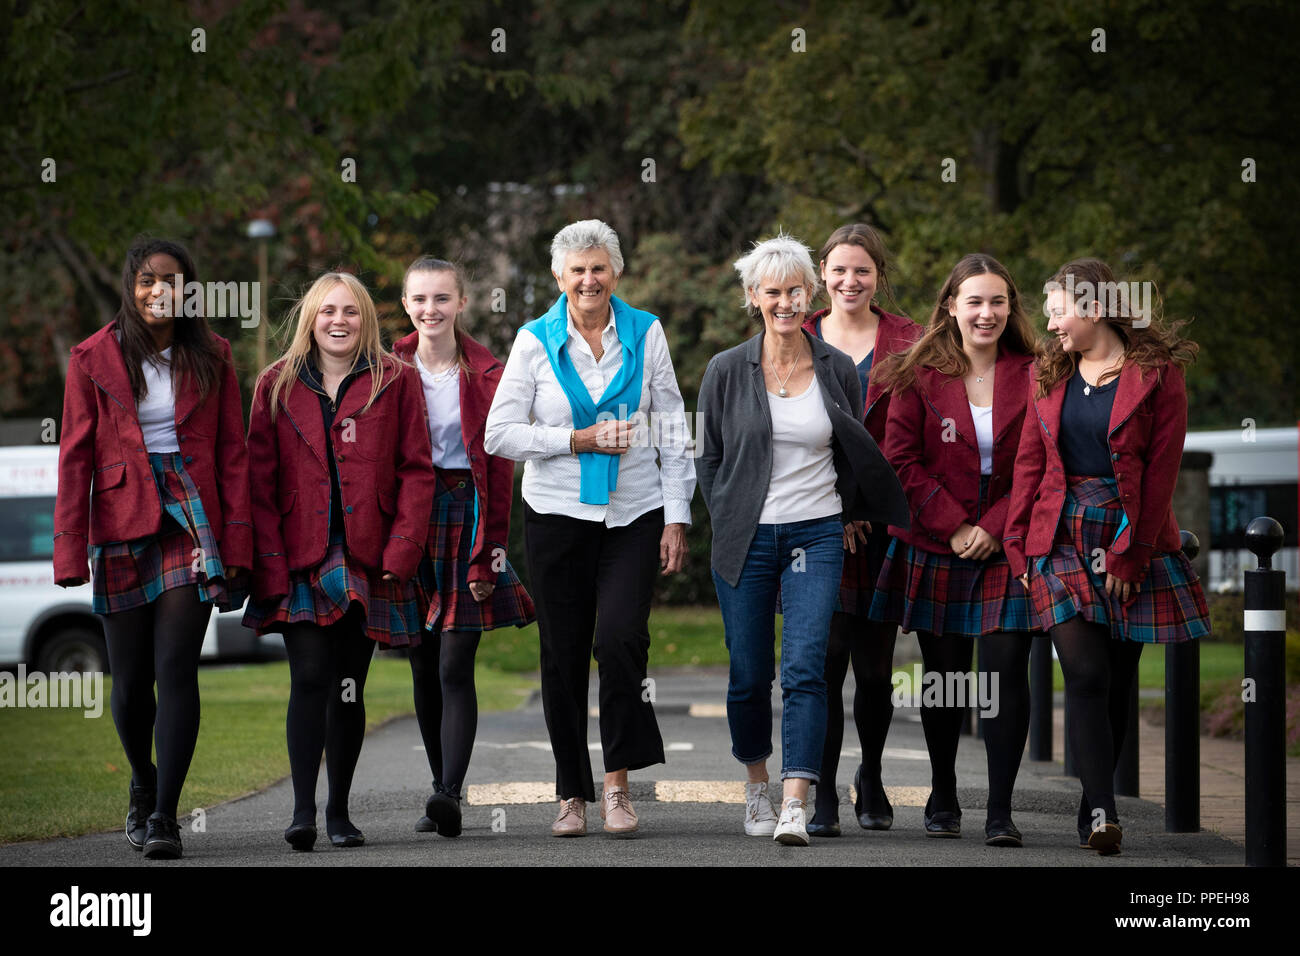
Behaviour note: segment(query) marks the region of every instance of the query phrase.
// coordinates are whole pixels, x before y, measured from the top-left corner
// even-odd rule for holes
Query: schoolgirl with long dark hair
[[[175,814],[196,744],[200,720],[197,666],[213,603],[225,611],[242,605],[252,554],[248,464],[238,383],[228,342],[210,331],[201,312],[201,297],[185,297],[185,284],[198,281],[196,265],[183,245],[163,239],[141,239],[130,247],[122,270],[121,304],[112,322],[72,349],[66,380],[55,521],[54,564],[56,583],[69,588],[92,581],[92,607],[102,617],[113,680],[111,709],[132,772],[126,826],[127,842],[152,860],[181,857],[182,845]]]
[[[1209,634],[1208,611],[1198,577],[1183,553],[1172,503],[1186,433],[1187,407],[1184,372],[1199,348],[1162,320],[1155,295],[1149,312],[1141,315],[1106,263],[1086,257],[1063,265],[1046,285],[1049,335],[1034,374],[1030,409],[1025,416],[1004,543],[1012,569],[1027,588],[1039,626],[1051,635],[1065,680],[1071,745],[1083,790],[1077,822],[1080,846],[1107,855],[1119,852],[1122,837],[1113,794],[1113,775],[1127,724],[1129,695],[1144,644],[1187,641]]]
[[[989,780],[985,843],[995,846],[1021,846],[1022,837],[1011,816],[1011,798],[1028,731],[1028,664],[1032,627],[1026,596],[1014,580],[1001,546],[1026,399],[1025,392],[1035,349],[1034,334],[1009,271],[990,255],[963,256],[944,283],[923,336],[906,354],[886,359],[880,384],[893,392],[884,449],[901,480],[911,506],[911,530],[896,530],[878,579],[869,616],[918,633],[927,681],[943,681],[943,706],[921,706],[921,716],[932,767],[932,790],[923,815],[927,837],[960,837],[961,811],[957,796],[955,764],[961,725],[968,706],[983,709]],[[980,697],[960,699],[954,692],[971,668],[973,645],[979,639],[981,670],[989,674],[985,687],[963,683]]]

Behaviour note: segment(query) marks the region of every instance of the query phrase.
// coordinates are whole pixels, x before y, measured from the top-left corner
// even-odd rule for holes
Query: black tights
[[[921,719],[932,769],[932,791],[925,812],[959,811],[955,765],[961,727],[967,715],[965,706],[954,706],[958,702],[947,698],[947,675],[970,672],[974,642],[972,638],[918,633],[925,673],[923,687],[931,674],[938,675],[943,684],[940,706],[921,706]]]
[[[157,788],[156,806],[147,809],[175,818],[182,789],[196,745],[200,721],[200,705],[197,672],[199,657],[212,605],[199,600],[197,586],[167,589],[151,604],[102,616],[112,677],[111,708],[116,727],[132,772],[132,782],[135,787]],[[156,745],[158,761],[156,771],[151,758]]]
[[[481,633],[469,631],[452,631],[436,634],[426,631],[419,646],[411,649],[409,656],[412,672],[417,718],[434,782],[456,797],[460,796],[470,759],[476,732],[478,711],[474,675],[474,660]]]
[[[1033,634],[1001,632],[979,638],[979,671],[989,673],[990,694],[996,708],[996,716],[981,718],[987,755],[989,790],[987,817],[990,821],[1010,819],[1012,794],[1027,741],[1030,716],[1029,663]]]
[[[838,612],[833,615],[830,627],[825,668],[827,691],[827,724],[820,778],[816,788],[815,821],[830,823],[836,819],[838,802],[836,779],[844,732],[843,686],[851,660],[855,678],[853,714],[862,754],[864,804],[869,810],[883,811],[884,792],[881,777],[881,759],[893,713],[892,686],[892,668],[897,629],[896,624],[874,622],[864,616]]]
[[[999,632],[980,637],[981,669],[989,673],[989,694],[997,715],[983,718],[989,780],[988,820],[1010,819],[1012,793],[1028,735],[1029,713],[1028,662],[1032,639],[1030,634]],[[932,766],[932,792],[927,812],[959,811],[955,764],[962,726],[967,717],[967,706],[975,706],[980,702],[947,700],[947,675],[967,673],[971,668],[974,638],[922,633],[918,635],[926,674],[939,674],[944,680],[943,706],[921,706],[921,719]],[[995,694],[991,683],[994,672],[999,676]]]
[[[1113,787],[1113,776],[1123,744],[1128,721],[1129,698],[1143,647],[1141,643],[1113,639],[1105,626],[1091,623],[1081,617],[1074,617],[1050,630],[1064,676],[1069,714],[1069,744],[1083,790],[1078,819],[1079,827],[1092,829],[1096,810],[1104,811],[1105,821],[1118,822]]]
[[[337,622],[324,628],[312,623],[287,624],[282,628],[292,676],[286,727],[294,795],[293,825],[314,824],[316,812],[315,794],[322,752],[325,756],[329,793],[326,811],[326,828],[331,836],[357,831],[348,818],[348,795],[365,734],[364,686],[374,646],[354,603],[352,610]]]

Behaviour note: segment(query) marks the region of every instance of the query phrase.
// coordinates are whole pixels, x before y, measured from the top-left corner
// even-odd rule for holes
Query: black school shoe
[[[441,836],[451,838],[458,837],[462,832],[461,798],[458,793],[439,787],[426,803],[426,819],[431,821],[437,833]]]
[[[143,845],[143,856],[149,859],[177,859],[182,857],[182,846],[178,824],[176,819],[156,811],[148,817],[146,828],[146,834]]]
[[[953,811],[944,810],[930,813],[931,797],[927,802],[924,812],[924,827],[927,837],[946,838],[961,838],[961,810]]]
[[[348,819],[334,823],[327,821],[326,828],[332,845],[337,848],[350,848],[364,846],[365,840],[363,834]]]
[[[156,802],[156,789],[129,785],[129,805],[125,825],[126,838],[134,850],[141,851],[145,845],[148,818],[153,813]]]
[[[1101,826],[1095,829],[1079,827],[1080,848],[1097,851],[1100,856],[1117,855],[1121,852],[1122,829],[1119,824],[1109,820]]]
[[[879,801],[871,807],[867,807],[865,794],[862,785],[863,767],[860,763],[855,774],[854,785],[856,794],[855,803],[855,812],[860,827],[869,830],[890,830],[893,822],[893,809],[882,787],[879,793]],[[883,803],[883,808],[878,804]]]
[[[1023,848],[1023,838],[1021,833],[1008,816],[1008,818],[987,821],[985,829],[986,837],[985,842],[986,846]]]
[[[284,838],[296,851],[305,852],[310,852],[313,848],[318,836],[317,828],[313,822],[309,824],[293,824],[284,831]]]

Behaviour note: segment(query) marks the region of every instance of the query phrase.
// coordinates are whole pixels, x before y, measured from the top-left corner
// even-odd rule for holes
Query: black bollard
[[[1200,708],[1199,692],[1200,688],[1199,641],[1188,641],[1165,646],[1165,828],[1167,832],[1199,832],[1200,768],[1199,764]],[[1200,541],[1194,533],[1183,529],[1181,534],[1183,552],[1190,561],[1200,553]]]
[[[1245,571],[1244,616],[1245,648],[1245,784],[1246,862],[1248,866],[1286,866],[1285,695],[1285,572],[1271,569],[1271,559],[1285,539],[1281,524],[1269,517],[1259,517],[1251,521],[1245,532],[1246,546],[1258,557],[1258,569]]]
[[[1054,705],[1052,651],[1051,640],[1042,635],[1036,635],[1031,646],[1030,665],[1030,732],[1029,737],[1030,759],[1037,761],[1051,761],[1053,757],[1053,711]]]

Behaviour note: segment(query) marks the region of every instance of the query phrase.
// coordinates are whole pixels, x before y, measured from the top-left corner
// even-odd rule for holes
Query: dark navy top
[[[350,384],[363,372],[370,367],[363,357],[359,357],[353,368],[340,382],[336,391],[335,399],[331,401],[324,386],[322,374],[317,365],[313,353],[309,352],[298,379],[317,392],[323,420],[327,447],[326,452],[331,478],[331,499],[329,525],[331,538],[344,535],[343,510],[340,484],[332,440],[331,430],[336,410]]]
[[[861,392],[865,415],[866,407],[866,399],[869,377],[874,355],[874,347],[856,367],[860,382]],[[816,333],[818,338],[824,339],[822,332],[822,317],[816,319]]]
[[[1090,386],[1088,395],[1083,392],[1087,382],[1077,369],[1067,384],[1061,415],[1059,447],[1066,475],[1093,477],[1113,477],[1114,472],[1108,440],[1109,421],[1118,383],[1118,375],[1102,386]]]

